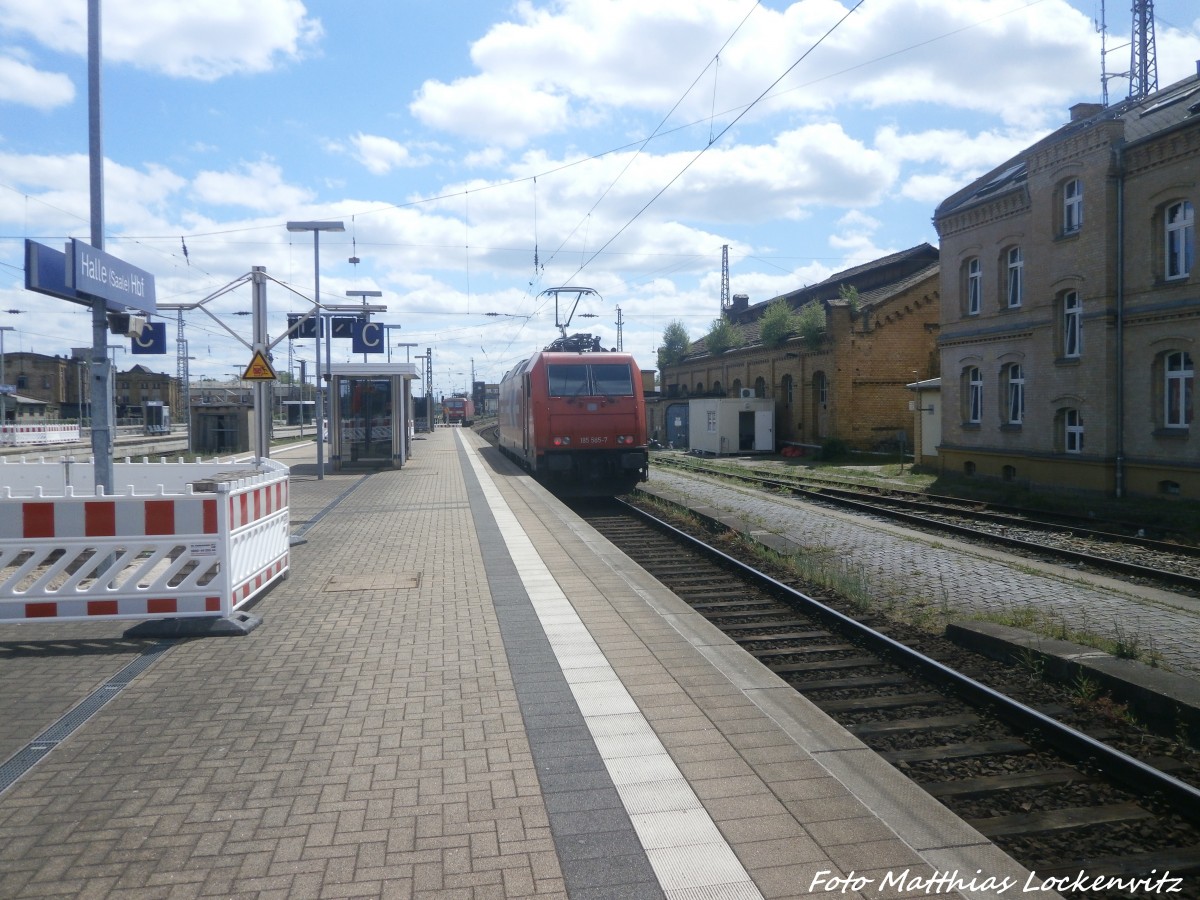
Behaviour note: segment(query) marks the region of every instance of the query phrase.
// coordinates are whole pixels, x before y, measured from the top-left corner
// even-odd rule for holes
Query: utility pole
[[[93,342],[91,363],[92,399],[100,398],[100,402],[93,405],[91,440],[95,490],[98,495],[110,492],[113,485],[113,434],[109,406],[112,396],[112,376],[108,358],[108,335],[107,300],[95,296],[91,301]],[[101,0],[88,0],[87,11],[88,35],[88,73],[90,228],[91,245],[98,251],[104,250],[104,218],[101,80]]]

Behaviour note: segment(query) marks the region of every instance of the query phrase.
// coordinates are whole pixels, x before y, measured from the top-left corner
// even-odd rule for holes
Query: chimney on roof
[[[731,299],[730,311],[734,313],[747,310],[749,297],[748,294],[734,294]]]
[[[1083,102],[1074,105],[1069,108],[1070,114],[1070,122],[1077,122],[1097,114],[1103,111],[1105,107],[1102,103]]]

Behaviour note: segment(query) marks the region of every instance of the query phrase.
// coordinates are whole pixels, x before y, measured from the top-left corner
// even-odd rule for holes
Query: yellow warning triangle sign
[[[275,371],[266,357],[261,351],[255,351],[254,356],[245,370],[242,376],[242,380],[273,380],[277,378]]]

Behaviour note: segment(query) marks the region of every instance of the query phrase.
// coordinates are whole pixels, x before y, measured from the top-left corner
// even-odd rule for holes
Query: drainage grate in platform
[[[42,733],[0,766],[0,794],[5,791],[61,742],[82,725],[135,678],[144,671],[164,652],[172,646],[172,642],[160,642],[147,648],[136,658],[116,673]]]

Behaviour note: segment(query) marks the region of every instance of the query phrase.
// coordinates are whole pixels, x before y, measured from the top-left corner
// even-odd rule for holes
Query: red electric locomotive
[[[561,496],[610,496],[627,493],[649,476],[645,404],[640,370],[629,353],[603,350],[593,336],[579,334],[559,339],[509,371],[501,381],[499,400],[499,446],[503,452],[530,471],[551,491]]]
[[[474,404],[472,398],[461,395],[455,395],[443,399],[443,413],[446,424],[467,427],[473,425],[474,411]]]

